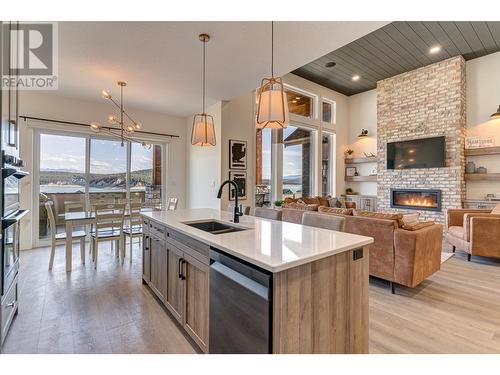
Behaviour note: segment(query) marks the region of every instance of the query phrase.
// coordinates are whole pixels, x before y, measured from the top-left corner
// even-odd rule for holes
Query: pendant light
[[[202,113],[195,115],[193,119],[191,142],[192,145],[201,146],[215,146],[216,144],[215,129],[213,116],[205,113],[205,49],[206,43],[210,40],[210,36],[207,34],[200,34],[199,39],[203,44],[203,51],[202,92]]]
[[[256,121],[256,127],[259,129],[267,128],[276,129],[286,128],[289,122],[288,105],[286,95],[281,77],[274,77],[274,22],[271,22],[271,78],[266,78],[262,79],[260,88],[258,94],[258,101]]]
[[[490,118],[491,119],[500,119],[500,104],[496,112],[491,115]]]

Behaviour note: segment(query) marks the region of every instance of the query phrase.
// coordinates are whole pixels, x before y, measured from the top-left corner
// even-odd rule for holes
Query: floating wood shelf
[[[465,152],[465,156],[474,156],[489,155],[493,155],[500,154],[500,147],[488,147],[486,148],[466,149]]]
[[[345,181],[358,182],[376,182],[377,180],[377,176],[375,175],[371,175],[373,176],[345,176]]]
[[[466,172],[465,176],[465,180],[472,181],[500,181],[500,173],[475,173],[467,174]]]
[[[357,164],[366,163],[377,162],[377,160],[378,160],[376,156],[372,157],[371,156],[369,157],[350,158],[345,158],[345,164]]]

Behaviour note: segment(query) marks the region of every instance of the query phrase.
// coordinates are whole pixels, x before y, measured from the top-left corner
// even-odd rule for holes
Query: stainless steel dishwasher
[[[209,330],[209,353],[241,354],[246,353],[271,353],[272,274],[264,270],[240,260],[216,249],[210,249],[210,299]]]

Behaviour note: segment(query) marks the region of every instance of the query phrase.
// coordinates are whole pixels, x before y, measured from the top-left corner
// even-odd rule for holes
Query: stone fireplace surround
[[[377,153],[378,157],[377,198],[377,211],[416,212],[409,210],[391,207],[391,189],[433,189],[441,191],[441,211],[419,210],[421,219],[444,223],[444,210],[448,208],[460,208],[465,197],[465,182],[464,178],[465,160],[464,149],[466,120],[465,61],[460,55],[446,60],[377,82]],[[388,142],[401,141],[445,135],[446,139],[446,166],[442,168],[390,170],[386,169],[386,146]]]

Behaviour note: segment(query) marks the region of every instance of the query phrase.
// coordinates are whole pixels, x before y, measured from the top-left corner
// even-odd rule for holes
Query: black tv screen
[[[445,166],[445,136],[440,137],[426,138],[407,141],[387,143],[387,169],[400,169],[423,168],[437,168]]]

